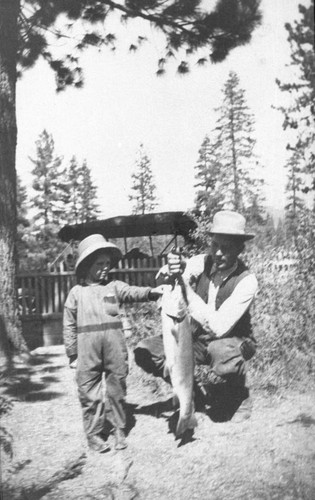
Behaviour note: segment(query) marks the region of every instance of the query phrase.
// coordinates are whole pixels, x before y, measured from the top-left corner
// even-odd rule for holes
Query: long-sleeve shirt
[[[249,308],[254,298],[258,288],[257,279],[253,273],[248,273],[236,286],[232,293],[216,311],[215,301],[220,285],[236,270],[237,262],[235,265],[226,271],[220,272],[213,266],[210,273],[210,280],[208,298],[207,303],[189,287],[187,290],[189,305],[188,307],[191,317],[199,323],[205,331],[213,336],[218,338],[226,336]],[[198,277],[204,270],[205,255],[198,255],[188,260],[185,271],[189,276]]]
[[[64,306],[63,329],[64,342],[67,356],[69,357],[77,354],[77,337],[79,334],[98,331],[103,331],[107,329],[121,329],[122,325],[119,313],[119,304],[145,301],[149,300],[150,287],[144,287],[130,286],[123,282],[117,280],[104,285],[102,284],[76,285],[70,290]]]

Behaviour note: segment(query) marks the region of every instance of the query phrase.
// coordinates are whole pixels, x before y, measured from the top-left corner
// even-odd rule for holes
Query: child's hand
[[[169,286],[170,285],[163,285],[163,284],[153,288],[152,288],[149,294],[150,301],[151,300],[156,300],[162,296],[164,292]]]
[[[165,284],[167,285],[161,284],[163,285],[160,285],[152,289],[152,293],[153,292],[159,295],[163,295],[163,294],[168,287],[169,289],[169,285]]]

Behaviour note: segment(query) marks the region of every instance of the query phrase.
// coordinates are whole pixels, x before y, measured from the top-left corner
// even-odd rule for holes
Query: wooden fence
[[[17,277],[17,288],[19,304],[19,312],[21,316],[32,316],[56,314],[62,313],[64,303],[70,290],[76,283],[76,277],[73,271],[56,270],[51,272],[40,272],[20,273]],[[131,285],[142,286],[155,286],[155,276],[157,272],[166,262],[166,256],[139,259],[123,259],[119,262],[119,266],[110,272],[113,278],[126,282]]]

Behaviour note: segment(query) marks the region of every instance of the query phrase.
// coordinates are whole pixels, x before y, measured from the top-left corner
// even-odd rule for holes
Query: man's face
[[[214,234],[212,240],[210,249],[210,253],[212,257],[213,261],[216,265],[218,270],[226,270],[233,266],[238,256],[244,248],[243,242],[233,236]]]
[[[105,251],[97,254],[88,272],[88,276],[87,277],[89,281],[94,282],[99,282],[107,279],[108,274],[111,265],[111,261],[110,254]]]

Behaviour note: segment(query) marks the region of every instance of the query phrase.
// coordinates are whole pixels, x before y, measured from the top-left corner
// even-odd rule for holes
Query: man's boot
[[[253,406],[253,402],[251,396],[250,396],[248,388],[244,387],[239,397],[239,403],[237,407],[236,411],[232,418],[232,422],[235,423],[241,423],[247,420],[251,417]]]
[[[194,383],[195,401],[196,409],[201,411],[205,410],[207,411],[211,405],[216,404],[217,393],[220,392],[222,387],[224,388],[226,384],[226,380],[220,376],[215,373],[208,365],[196,365],[194,374],[195,378]]]

